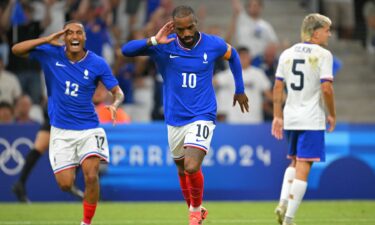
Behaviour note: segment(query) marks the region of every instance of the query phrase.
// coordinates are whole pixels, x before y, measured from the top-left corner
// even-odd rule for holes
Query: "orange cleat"
[[[189,219],[189,225],[201,225],[202,223],[202,216],[201,212],[190,212]]]
[[[201,209],[201,216],[202,220],[205,220],[206,219],[208,214],[208,210],[202,206]]]

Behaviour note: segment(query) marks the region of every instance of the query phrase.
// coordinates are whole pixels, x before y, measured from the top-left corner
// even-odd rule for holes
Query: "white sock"
[[[283,181],[280,197],[280,201],[279,205],[286,206],[287,206],[290,190],[291,185],[295,176],[296,171],[294,167],[288,167],[285,171]]]
[[[201,210],[201,206],[197,207],[193,207],[191,204],[189,210],[191,212],[200,212]]]
[[[306,191],[307,187],[307,182],[302,180],[294,179],[290,190],[290,195],[288,203],[287,211],[285,216],[291,218],[291,219],[295,217],[296,211],[297,211],[302,200]]]

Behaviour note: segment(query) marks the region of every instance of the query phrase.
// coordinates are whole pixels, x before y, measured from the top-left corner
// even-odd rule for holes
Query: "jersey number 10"
[[[197,77],[195,73],[191,73],[187,74],[188,73],[182,73],[183,78],[182,87],[185,88],[195,88],[196,86]]]

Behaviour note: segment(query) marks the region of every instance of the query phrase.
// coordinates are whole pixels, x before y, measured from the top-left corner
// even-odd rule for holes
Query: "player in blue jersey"
[[[83,218],[81,225],[91,224],[99,197],[99,180],[98,176],[100,160],[109,162],[109,153],[106,135],[103,129],[98,127],[99,123],[92,101],[93,94],[100,80],[114,97],[114,102],[106,108],[111,112],[114,123],[116,119],[116,110],[123,100],[124,96],[107,63],[100,57],[84,48],[86,39],[82,23],[75,21],[69,21],[64,25],[64,29],[47,37],[29,40],[14,45],[12,50],[15,55],[38,60],[42,66],[45,76],[48,98],[48,113],[50,118],[51,128],[49,158],[59,187],[64,191],[69,191],[74,183],[76,167],[81,165],[85,181],[85,190],[83,204]],[[59,43],[59,38],[63,36],[64,44]]]
[[[221,38],[197,31],[197,19],[191,7],[187,6],[179,6],[173,10],[173,20],[165,24],[154,37],[141,40],[133,40],[123,46],[122,51],[125,56],[131,56],[148,55],[155,61],[164,81],[164,105],[165,119],[168,126],[168,139],[171,152],[177,168],[183,195],[189,207],[190,215],[190,225],[199,225],[207,215],[207,211],[201,206],[203,195],[203,175],[201,169],[202,162],[209,148],[215,126],[216,112],[216,100],[212,80],[215,60],[222,57],[228,60],[233,74],[236,86],[233,101],[233,106],[238,102],[243,112],[248,111],[248,99],[244,92],[244,87],[242,77],[242,69],[237,52]]]

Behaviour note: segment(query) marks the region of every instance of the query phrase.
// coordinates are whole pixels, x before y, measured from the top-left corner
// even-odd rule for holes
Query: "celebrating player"
[[[64,25],[64,29],[49,36],[25,41],[14,45],[12,49],[14,54],[23,57],[29,57],[37,60],[41,63],[45,76],[48,98],[48,113],[50,118],[51,126],[49,158],[58,184],[63,191],[70,191],[74,183],[76,167],[80,165],[84,174],[85,184],[85,190],[83,204],[83,219],[80,225],[89,225],[94,215],[99,197],[99,181],[98,175],[100,160],[109,162],[109,153],[106,135],[103,129],[98,127],[99,123],[92,101],[92,97],[99,80],[103,83],[107,89],[111,91],[114,97],[113,103],[107,107],[111,112],[114,123],[116,119],[116,111],[124,96],[107,63],[100,57],[84,48],[86,37],[82,23],[75,21],[69,21]],[[64,35],[64,47],[58,40]]]
[[[149,55],[156,63],[164,81],[164,103],[165,119],[168,126],[168,139],[171,152],[177,167],[182,192],[190,210],[190,225],[200,225],[208,212],[202,207],[203,189],[203,175],[201,169],[202,162],[209,148],[215,126],[216,110],[216,100],[212,80],[214,65],[216,59],[223,57],[228,60],[235,80],[236,88],[233,100],[233,106],[238,102],[243,112],[248,111],[248,99],[244,92],[241,66],[237,52],[217,36],[210,35],[197,31],[197,19],[191,7],[187,6],[179,6],[173,10],[173,20],[165,24],[156,35],[147,39],[130,41],[122,47],[122,51],[125,56]],[[174,30],[175,34],[171,34]]]
[[[329,126],[328,131],[333,132],[336,122],[336,115],[333,90],[332,55],[329,51],[323,48],[328,45],[328,39],[331,35],[330,30],[331,22],[329,18],[319,14],[309,14],[303,21],[301,29],[301,37],[303,43],[299,43],[284,51],[280,57],[276,75],[276,80],[274,88],[274,117],[272,125],[272,135],[279,139],[283,139],[283,128],[285,131],[289,148],[288,157],[292,159],[290,166],[285,171],[280,198],[280,202],[275,211],[279,223],[285,225],[290,225],[294,224],[293,219],[306,191],[307,185],[307,179],[312,165],[314,161],[325,161],[324,142],[324,132],[326,128],[326,121]],[[282,112],[282,103],[284,87],[286,85],[288,94],[284,110]],[[326,118],[324,107],[324,102],[327,109],[327,116]]]

